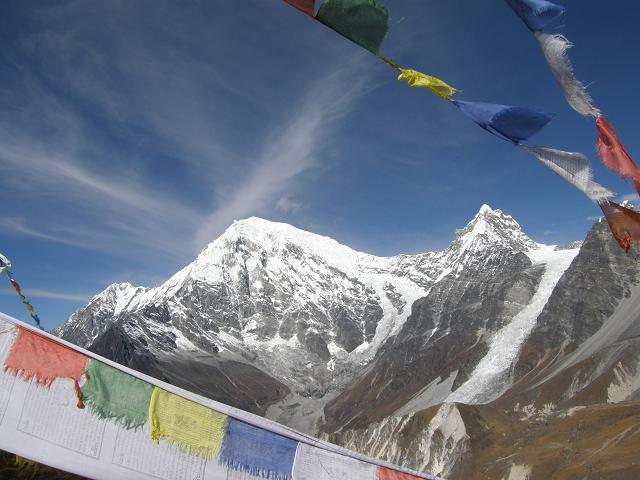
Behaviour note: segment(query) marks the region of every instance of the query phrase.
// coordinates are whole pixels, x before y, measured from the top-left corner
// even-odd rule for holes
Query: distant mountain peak
[[[143,287],[136,287],[128,282],[110,284],[106,289],[91,299],[90,303],[101,303],[108,306],[112,311],[114,315],[116,315],[128,307],[134,297],[141,293],[146,291],[147,289]]]
[[[488,204],[483,204],[479,210],[470,223],[475,223],[481,221],[490,221],[494,219],[500,221],[511,224],[512,227],[519,230],[521,229],[520,225],[515,221],[513,217],[504,213],[499,209],[492,209]]]
[[[457,230],[451,248],[463,251],[470,250],[476,251],[491,247],[507,247],[517,251],[527,251],[539,246],[523,232],[519,224],[512,216],[505,214],[499,209],[494,210],[488,204],[483,204],[478,212],[465,228]]]

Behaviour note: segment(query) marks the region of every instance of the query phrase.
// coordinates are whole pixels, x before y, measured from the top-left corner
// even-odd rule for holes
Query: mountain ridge
[[[512,217],[484,204],[466,227],[457,231],[451,245],[443,251],[388,257],[380,257],[356,251],[329,238],[304,231],[283,223],[272,222],[255,217],[234,222],[223,234],[205,248],[194,260],[157,288],[135,287],[127,283],[113,284],[92,299],[87,306],[75,313],[55,332],[86,347],[97,338],[110,322],[127,315],[147,316],[145,328],[128,323],[124,328],[132,337],[145,338],[144,328],[154,330],[151,334],[166,339],[158,344],[163,351],[210,349],[213,344],[219,354],[222,350],[255,360],[256,354],[261,360],[260,368],[302,394],[323,395],[345,383],[364,365],[372,359],[382,344],[399,331],[408,317],[411,305],[447,275],[454,275],[488,249],[505,248],[523,252],[540,247],[525,235]],[[297,366],[309,362],[305,355],[313,357],[314,365],[307,369]],[[312,391],[305,387],[311,380],[317,386]]]
[[[580,424],[592,413],[599,421],[590,427],[594,431],[605,428],[608,417],[615,435],[627,435],[625,414],[636,410],[613,407],[640,399],[640,345],[635,338],[640,330],[640,270],[635,259],[620,250],[603,223],[596,223],[584,241],[561,246],[539,244],[528,238],[513,217],[484,205],[465,227],[456,231],[450,246],[440,251],[383,258],[356,251],[329,238],[253,217],[236,223],[165,283],[153,289],[113,284],[74,314],[58,333],[114,360],[228,404],[260,414],[306,432],[320,435],[344,446],[434,474],[466,479],[493,454],[501,459],[511,443],[523,449],[510,460],[487,467],[487,478],[548,479],[548,465],[536,456],[548,435],[544,422],[551,422],[559,429],[558,436],[574,451],[588,447],[612,471],[616,452],[603,443],[607,437],[594,434],[594,442],[580,438]],[[587,459],[579,465],[591,469],[593,461]],[[528,424],[532,435],[520,439]],[[571,416],[582,409],[576,425]],[[632,464],[621,471],[635,471]]]

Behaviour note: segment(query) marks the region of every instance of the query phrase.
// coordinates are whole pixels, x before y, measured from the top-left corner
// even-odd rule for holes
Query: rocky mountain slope
[[[483,398],[463,398],[469,405],[455,403],[458,391],[447,397],[448,402],[423,409],[404,409],[387,416],[368,413],[371,420],[360,428],[339,431],[325,436],[351,448],[451,478],[542,479],[621,479],[640,478],[638,454],[640,447],[640,290],[637,257],[621,251],[609,233],[606,224],[598,223],[592,228],[578,254],[557,284],[505,375],[509,387],[493,389],[493,394]],[[486,363],[487,354],[478,365]],[[350,398],[355,405],[360,398]]]
[[[492,405],[474,405],[446,403],[401,417],[391,417],[359,431],[352,430],[327,436],[328,440],[368,454],[427,472],[436,472],[448,479],[542,480],[546,479],[563,480],[628,480],[640,478],[640,463],[637,458],[640,432],[640,402],[624,402],[615,404],[595,404],[584,407],[541,413],[531,416],[497,408]]]
[[[232,405],[264,415],[303,430],[324,435],[337,443],[427,472],[457,478],[549,478],[539,445],[549,437],[548,424],[559,430],[557,441],[576,451],[586,447],[581,432],[591,432],[591,438],[609,438],[593,434],[600,426],[584,426],[591,408],[603,426],[610,415],[614,435],[635,436],[625,415],[633,416],[640,385],[638,269],[636,259],[621,251],[603,224],[596,224],[583,244],[577,243],[564,248],[537,244],[527,237],[513,218],[485,205],[464,229],[456,231],[453,242],[443,251],[383,258],[357,252],[332,240],[284,225],[254,218],[236,222],[192,262],[161,286],[150,289],[123,284],[112,285],[77,312],[55,333],[119,362]],[[594,457],[583,461],[588,466],[618,449],[593,442]],[[490,456],[510,459],[485,465]],[[628,409],[614,407],[622,401],[632,402]],[[475,476],[481,465],[488,475]],[[580,429],[572,420],[579,417]]]

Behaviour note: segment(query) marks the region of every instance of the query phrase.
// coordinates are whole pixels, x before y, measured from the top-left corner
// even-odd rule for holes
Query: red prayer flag
[[[604,165],[616,172],[623,178],[632,180],[637,191],[640,193],[640,170],[636,165],[619,140],[612,126],[600,115],[596,120],[596,124],[599,134],[596,145],[598,153]]]
[[[78,407],[83,408],[79,383],[80,377],[84,374],[89,358],[78,352],[54,341],[23,328],[19,327],[18,332],[4,365],[4,369],[27,380],[35,378],[37,383],[46,387],[50,386],[55,379],[70,379],[74,382],[74,386],[78,400]]]
[[[283,0],[295,8],[312,17],[314,16],[315,8],[315,0]]]
[[[634,211],[610,201],[599,203],[614,237],[623,249],[627,252],[635,242],[637,249],[640,245],[640,213]]]
[[[16,291],[19,295],[22,295],[21,287],[20,286],[16,280],[12,279],[10,279],[10,282]]]
[[[378,469],[378,480],[423,480],[413,475],[391,469],[385,467],[379,466]]]

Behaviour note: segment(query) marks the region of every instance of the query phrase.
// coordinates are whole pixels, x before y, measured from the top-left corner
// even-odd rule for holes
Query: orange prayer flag
[[[315,4],[315,0],[283,0],[288,4],[312,17],[314,16]]]
[[[385,467],[379,466],[378,469],[378,480],[421,480],[420,478],[413,475],[391,469]]]
[[[38,384],[49,387],[56,378],[73,380],[75,390],[78,397],[78,408],[84,408],[78,381],[85,371],[89,358],[82,354],[50,339],[32,332],[20,326],[17,335],[4,365],[4,369],[27,380],[35,378]]]
[[[613,235],[621,247],[627,252],[635,242],[636,248],[640,248],[640,213],[634,211],[610,201],[599,204],[604,214]]]

